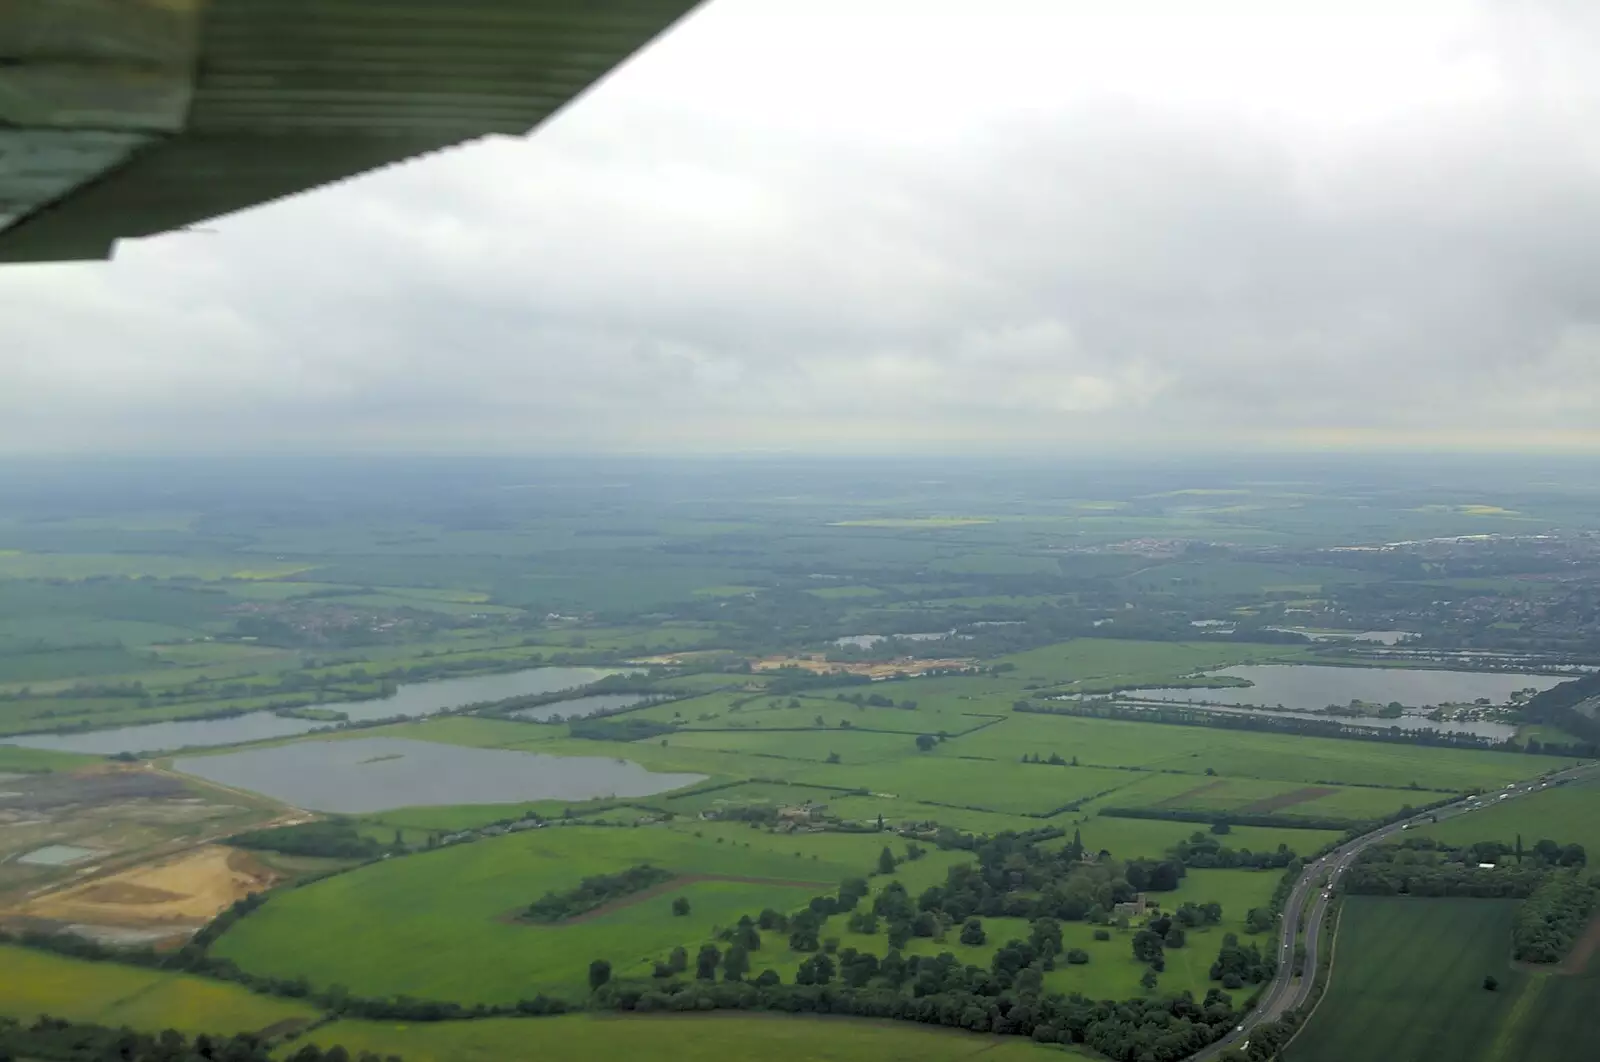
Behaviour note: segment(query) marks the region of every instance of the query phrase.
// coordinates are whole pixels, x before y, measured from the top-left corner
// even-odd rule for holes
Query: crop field
[[[320,1012],[312,1005],[255,994],[242,987],[192,976],[109,963],[90,963],[12,946],[0,945],[0,1015],[30,1021],[43,1013],[79,1021],[147,1029],[175,1028],[188,1033],[215,1033],[254,1032],[289,1021],[311,1022]]]
[[[550,1058],[647,1059],[656,1062],[839,1062],[1035,1062],[1064,1057],[1061,1047],[1037,1045],[1020,1037],[995,1037],[909,1024],[842,1018],[800,1018],[777,1015],[718,1014],[714,1015],[571,1015],[562,1017],[396,1025],[343,1020],[318,1029],[305,1039],[324,1046],[343,1043],[351,1052],[402,1053],[407,1062],[544,1062]]]
[[[383,862],[279,895],[222,937],[213,952],[257,973],[308,977],[314,985],[343,984],[362,995],[410,994],[424,998],[507,1003],[539,991],[572,993],[592,959],[608,958],[620,972],[649,972],[644,964],[680,943],[687,945],[709,938],[713,928],[770,905],[785,910],[871,869],[884,841],[875,835],[821,834],[782,836],[732,823],[700,823],[635,829],[549,828]],[[693,875],[719,875],[756,881],[699,881],[682,886],[692,910],[685,918],[670,915],[671,895],[656,896],[639,905],[623,905],[597,918],[552,925],[508,924],[506,918],[549,891],[573,887],[582,876],[619,871],[643,862]]]
[[[1415,899],[1361,896],[1346,898],[1337,937],[1333,974],[1326,995],[1306,1027],[1285,1053],[1289,1062],[1337,1062],[1370,1056],[1378,1044],[1383,1057],[1418,1062],[1517,1062],[1524,1059],[1575,1062],[1593,1057],[1593,1046],[1600,1034],[1600,1014],[1594,1006],[1600,975],[1596,962],[1578,976],[1524,971],[1509,963],[1510,928],[1516,901],[1461,899]],[[1483,989],[1485,975],[1497,978],[1497,991]]]

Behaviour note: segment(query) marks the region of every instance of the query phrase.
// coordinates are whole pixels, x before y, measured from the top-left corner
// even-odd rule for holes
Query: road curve
[[[1228,1048],[1247,1044],[1252,1030],[1261,1023],[1278,1020],[1286,1012],[1306,1004],[1314,986],[1320,934],[1332,892],[1346,868],[1361,851],[1406,829],[1409,825],[1427,816],[1442,820],[1482,808],[1600,769],[1600,764],[1587,764],[1508,786],[1503,790],[1466,798],[1364,834],[1307,865],[1294,886],[1282,912],[1277,973],[1242,1022],[1221,1039],[1190,1057],[1195,1062],[1209,1062]],[[1293,957],[1302,911],[1306,922],[1304,969],[1314,976],[1293,978]],[[1318,888],[1316,883],[1325,872],[1328,882],[1327,888]]]

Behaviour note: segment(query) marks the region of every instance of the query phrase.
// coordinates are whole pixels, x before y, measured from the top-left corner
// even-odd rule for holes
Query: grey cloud
[[[1556,441],[1586,445],[1600,395],[1599,78],[1580,58],[1600,34],[1587,5],[1457,5],[1439,31],[1441,96],[1358,113],[1299,113],[1266,97],[1192,100],[1184,84],[1054,91],[1047,63],[1025,79],[997,51],[975,61],[967,96],[927,74],[941,56],[906,56],[908,75],[896,80],[894,21],[862,22],[864,39],[841,41],[841,79],[867,76],[860,49],[877,46],[885,88],[827,84],[828,56],[813,55],[813,83],[788,83],[805,64],[780,62],[758,1],[716,0],[703,16],[531,140],[485,143],[218,223],[218,236],[178,235],[131,246],[115,265],[0,272],[5,365],[16,386],[0,391],[0,448],[121,446],[499,448],[1298,445],[1329,441],[1494,446]],[[1025,99],[983,87],[985,73],[1039,88]],[[914,109],[920,89],[951,107],[948,120]],[[795,32],[812,49],[829,34]],[[781,67],[762,82],[763,58]]]

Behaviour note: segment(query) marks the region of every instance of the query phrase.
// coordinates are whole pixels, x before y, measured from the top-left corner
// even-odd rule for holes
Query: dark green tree
[[[598,959],[591,962],[589,966],[588,977],[591,991],[595,990],[610,981],[612,970],[611,965],[607,960]]]

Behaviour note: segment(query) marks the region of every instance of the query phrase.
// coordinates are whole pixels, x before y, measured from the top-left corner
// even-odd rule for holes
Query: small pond
[[[650,796],[705,780],[704,774],[654,773],[632,761],[595,757],[561,757],[502,749],[473,748],[396,738],[361,738],[345,740],[312,741],[215,755],[182,758],[175,762],[176,769],[217,783],[254,791],[302,808],[339,813],[368,813],[410,806],[510,803],[544,800],[580,801],[594,798]]]
[[[16,858],[18,863],[47,866],[65,866],[85,861],[101,854],[95,850],[72,845],[52,844],[30,851]]]
[[[229,745],[299,735],[330,726],[327,722],[283,717],[264,710],[226,718],[146,724],[108,729],[58,734],[27,734],[4,737],[0,742],[33,748],[104,755]],[[315,706],[345,713],[351,721],[369,721],[402,716],[417,717],[469,704],[574,689],[618,672],[608,669],[577,667],[540,667],[505,673],[400,684],[392,697]]]

